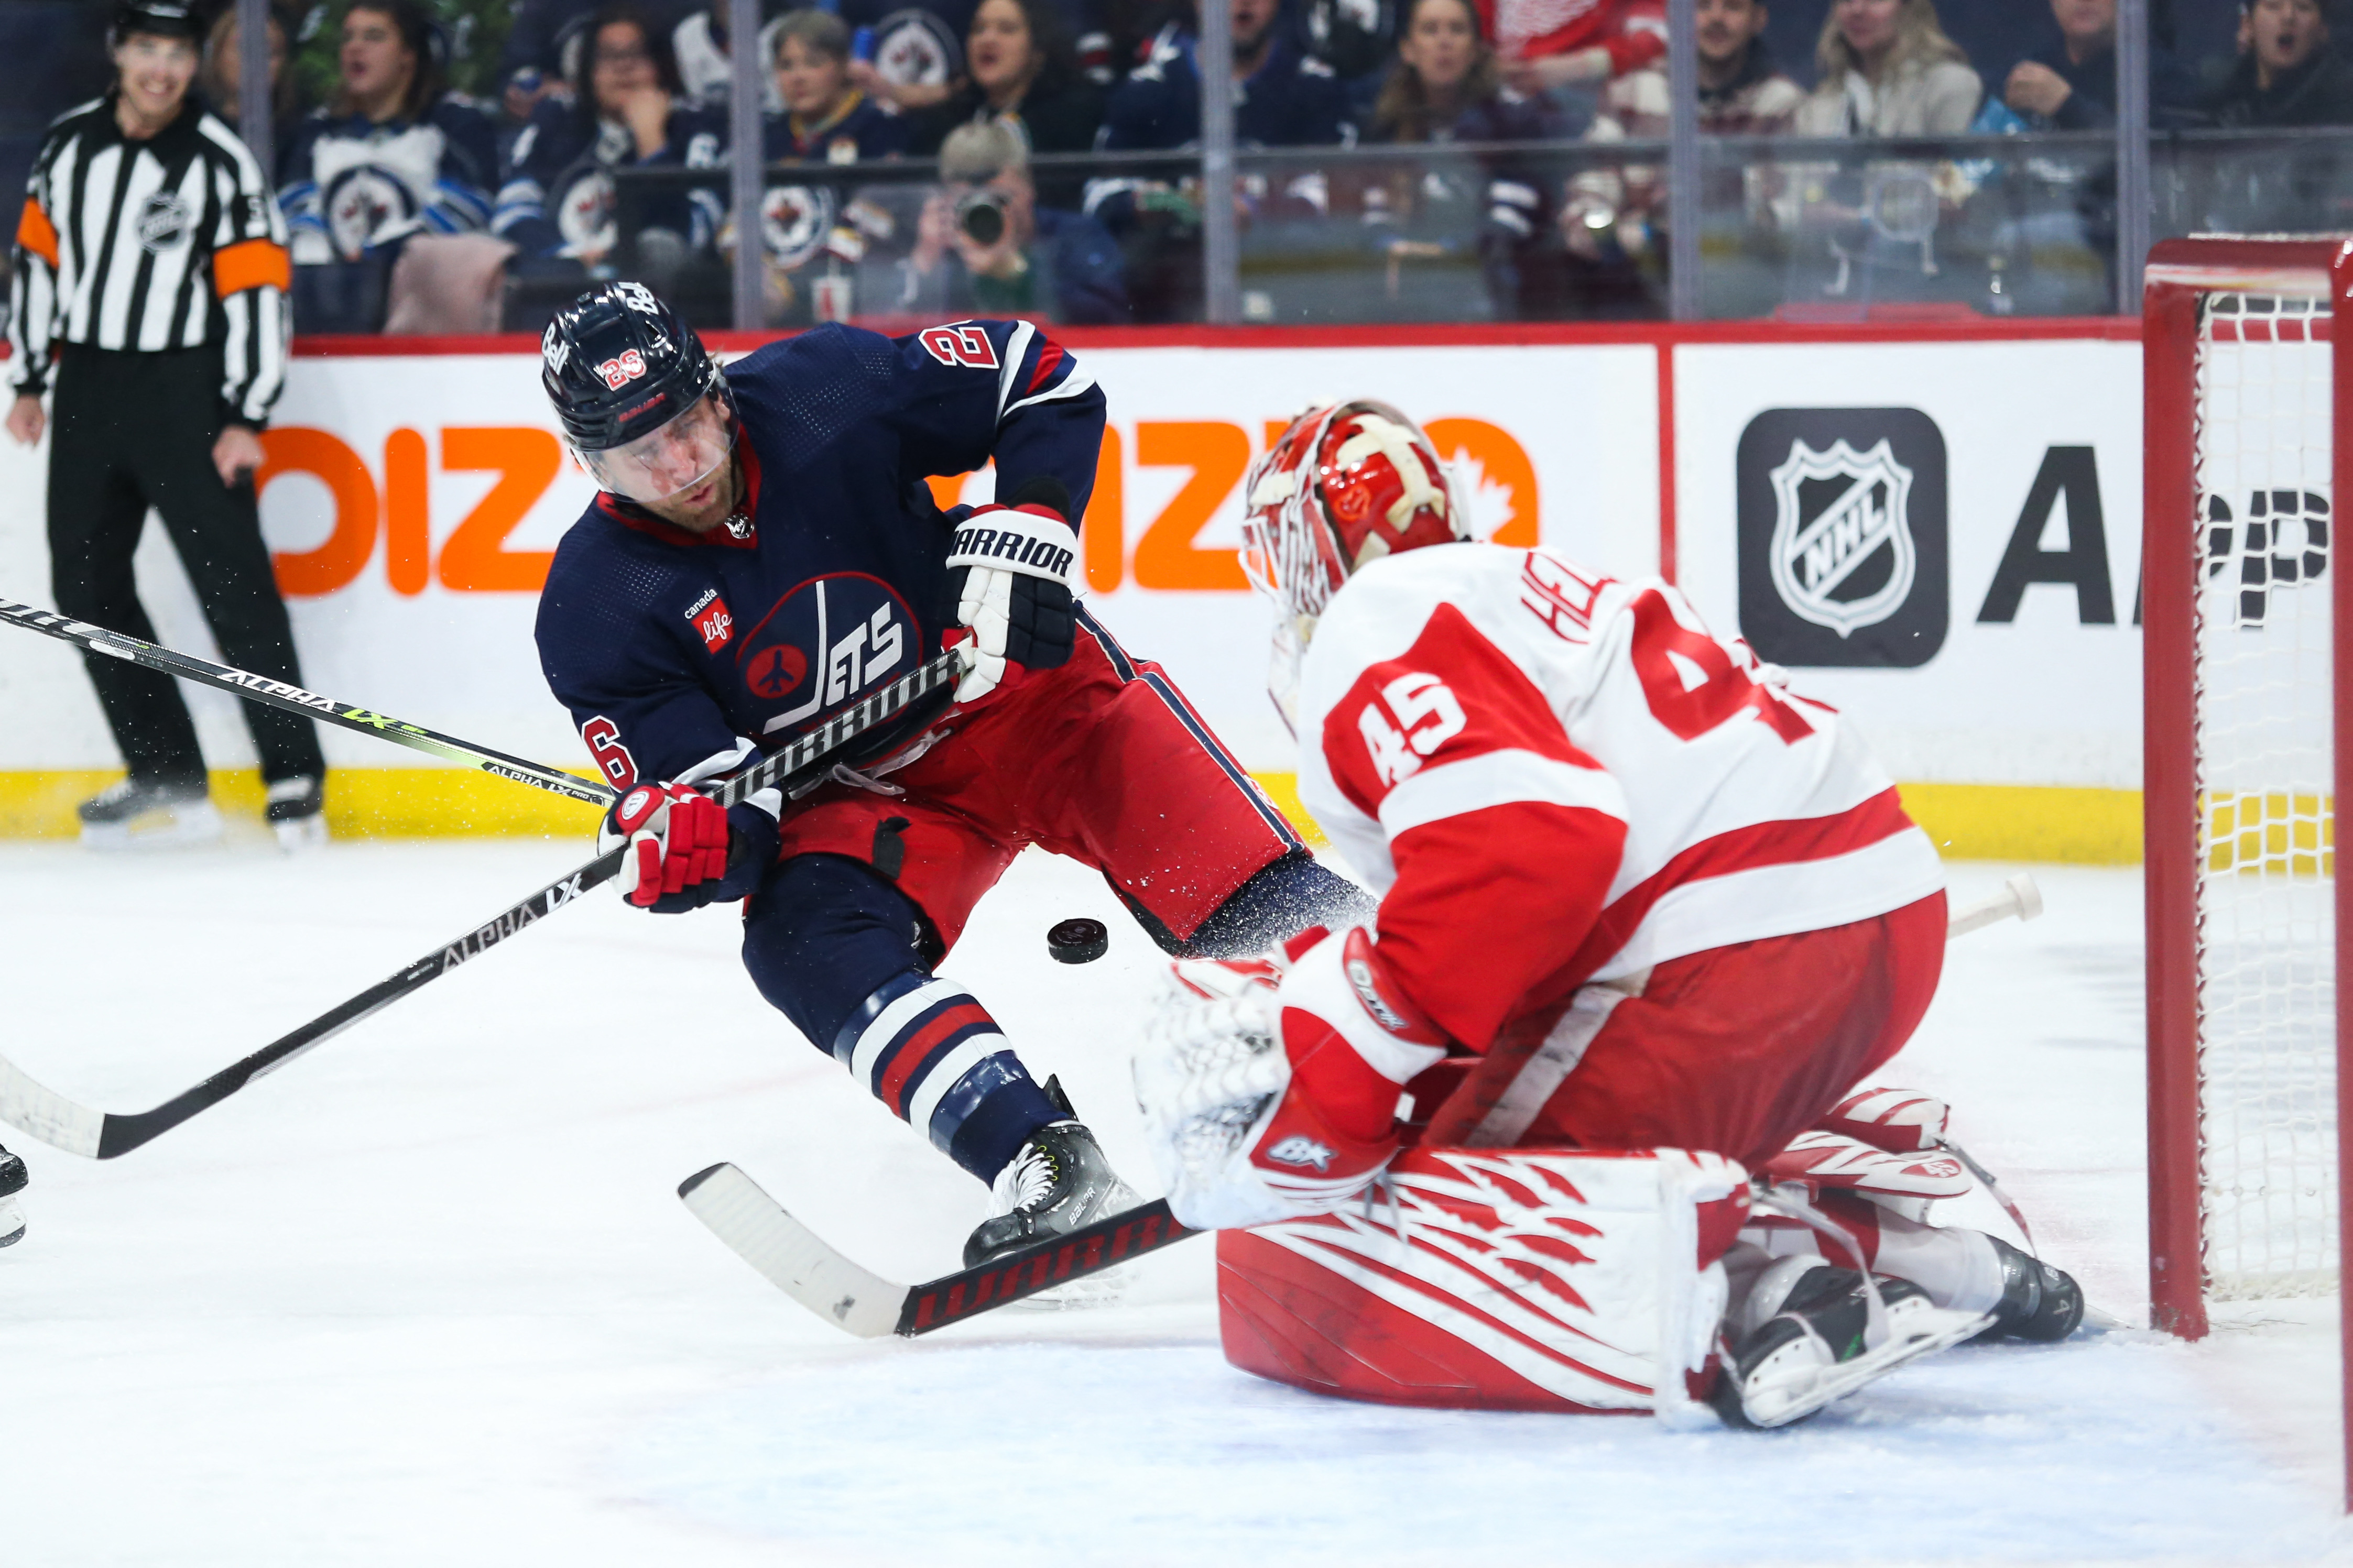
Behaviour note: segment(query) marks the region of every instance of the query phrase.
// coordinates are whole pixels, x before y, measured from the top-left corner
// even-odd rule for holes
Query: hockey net
[[[2331,557],[2337,422],[2331,307],[2336,241],[2205,238],[2162,244],[2151,255],[2144,340],[2147,443],[2145,565],[2152,1304],[2157,1325],[2194,1336],[2205,1331],[2207,1301],[2338,1292],[2347,1255],[2340,1244],[2338,927],[2333,815],[2337,788],[2336,721],[2340,616]]]

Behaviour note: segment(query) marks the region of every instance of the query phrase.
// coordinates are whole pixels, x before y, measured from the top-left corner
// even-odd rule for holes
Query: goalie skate
[[[1728,1426],[1770,1428],[1795,1423],[1908,1363],[1969,1338],[1989,1327],[1994,1314],[1936,1308],[1918,1286],[1887,1276],[1877,1276],[1879,1311],[1863,1275],[1830,1265],[1817,1254],[1782,1258],[1765,1272],[1736,1321],[1751,1324],[1727,1354],[1711,1401]]]

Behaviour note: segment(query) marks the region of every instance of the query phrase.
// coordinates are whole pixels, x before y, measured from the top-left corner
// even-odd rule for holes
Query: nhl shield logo
[[[1784,666],[1915,668],[1935,658],[1947,637],[1950,618],[1947,454],[1942,432],[1923,410],[1902,408],[1767,408],[1744,428],[1735,453],[1739,631],[1762,658]]]
[[[1896,460],[1885,438],[1860,455],[1841,437],[1822,452],[1794,439],[1788,458],[1770,474],[1777,507],[1769,563],[1775,587],[1792,613],[1844,638],[1891,616],[1909,596],[1916,574],[1917,550],[1909,524],[1908,506],[1914,475]]]

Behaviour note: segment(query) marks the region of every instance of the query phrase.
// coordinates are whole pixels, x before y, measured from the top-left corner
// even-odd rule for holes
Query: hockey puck
[[[1090,963],[1103,956],[1108,949],[1108,932],[1103,922],[1090,918],[1074,918],[1054,924],[1046,934],[1050,955],[1057,962],[1071,964]]]

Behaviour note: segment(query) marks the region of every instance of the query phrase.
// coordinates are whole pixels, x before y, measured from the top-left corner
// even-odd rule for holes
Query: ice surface
[[[2334,1303],[2242,1307],[2198,1348],[2128,1329],[2045,1349],[1967,1348],[1896,1374],[1808,1426],[1778,1435],[1668,1434],[1643,1421],[1401,1411],[1323,1400],[1248,1377],[1218,1355],[1205,1242],[1155,1256],[1121,1309],[998,1314],[919,1342],[851,1342],[784,1298],[702,1232],[672,1196],[679,1178],[731,1158],[870,1267],[912,1279],[951,1268],[983,1194],[767,1011],[736,967],[729,912],[653,920],[600,893],[121,1161],[90,1163],[0,1132],[33,1166],[26,1242],[0,1253],[0,1568],[78,1564],[1416,1563],[2299,1562],[2353,1553],[2336,1510]],[[290,862],[252,839],[217,850],[104,859],[62,846],[0,846],[0,1009],[9,1057],[60,1090],[114,1110],[142,1110],[397,967],[586,856],[586,843],[362,844]],[[2024,1205],[2048,1251],[2122,1320],[2144,1316],[2137,873],[2038,868],[2051,913],[1962,940],[1923,1035],[1887,1078],[1952,1098],[1958,1134]],[[1122,1075],[1154,951],[1091,874],[1031,854],[984,906],[954,963],[1040,1070],[1058,1070],[1131,1177],[1145,1173]],[[1081,969],[1048,961],[1045,927],[1079,913],[1113,928],[1112,955]],[[1991,890],[2010,868],[1958,866],[1957,894]]]

